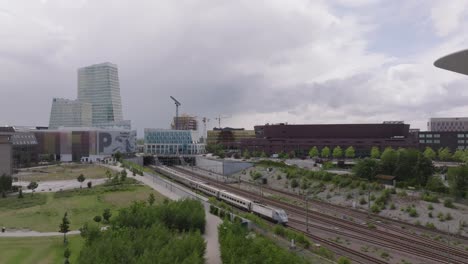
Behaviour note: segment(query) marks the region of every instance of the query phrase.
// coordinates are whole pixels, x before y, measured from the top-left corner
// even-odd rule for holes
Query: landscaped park
[[[21,181],[33,181],[39,183],[34,192],[13,193],[4,198],[0,198],[0,226],[5,227],[10,231],[27,234],[31,232],[31,237],[0,237],[0,246],[2,253],[0,260],[0,264],[21,263],[63,263],[65,247],[62,236],[40,237],[34,237],[33,232],[58,232],[63,217],[66,212],[70,231],[77,230],[87,222],[93,223],[96,216],[101,216],[100,226],[108,225],[103,218],[103,214],[106,209],[112,214],[111,219],[117,217],[119,213],[119,209],[130,206],[134,201],[148,201],[149,197],[154,197],[154,204],[162,203],[164,197],[152,189],[139,183],[135,180],[127,177],[120,172],[110,171],[107,168],[95,165],[71,164],[69,165],[59,165],[31,170],[21,175]],[[63,180],[76,181],[78,188],[56,191],[41,190],[41,186],[50,181],[60,181]],[[72,253],[69,259],[74,264],[85,241],[79,235],[69,235],[67,246]],[[77,181],[81,174],[86,179],[102,179],[103,184],[89,186]]]

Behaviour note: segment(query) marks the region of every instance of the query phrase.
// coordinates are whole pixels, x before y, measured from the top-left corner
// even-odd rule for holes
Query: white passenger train
[[[256,201],[253,201],[238,195],[222,190],[210,185],[197,180],[193,179],[186,175],[166,166],[159,166],[155,167],[166,172],[171,175],[167,175],[180,182],[184,184],[200,191],[208,195],[213,196],[220,200],[224,201],[235,206],[256,214],[262,217],[273,221],[280,224],[286,225],[288,221],[288,217],[284,210],[265,205]]]

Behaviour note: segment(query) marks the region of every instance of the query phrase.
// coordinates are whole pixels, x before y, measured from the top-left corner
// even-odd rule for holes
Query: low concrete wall
[[[228,176],[243,170],[254,165],[249,162],[235,161],[231,161],[211,159],[204,157],[196,157],[196,166],[204,170],[213,172],[219,174]]]
[[[133,158],[125,158],[124,160],[131,162],[132,162],[141,166],[143,166],[143,157],[141,156],[137,156]]]

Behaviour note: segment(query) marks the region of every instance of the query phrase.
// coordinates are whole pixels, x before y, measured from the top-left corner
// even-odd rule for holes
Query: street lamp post
[[[307,192],[305,196],[306,208],[306,232],[309,232],[309,221],[308,206],[308,194]]]

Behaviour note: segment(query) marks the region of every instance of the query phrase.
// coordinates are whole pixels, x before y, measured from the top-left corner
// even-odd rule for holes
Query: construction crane
[[[211,120],[206,117],[204,117],[203,116],[202,121],[204,125],[203,138],[205,138],[205,134],[207,133],[207,123]]]
[[[176,108],[176,112],[175,127],[176,131],[178,128],[178,115],[179,111],[178,110],[179,106],[181,106],[181,103],[172,96],[169,97],[175,102]]]
[[[231,118],[231,116],[225,116],[220,115],[214,119],[217,120],[219,125],[220,130],[221,128],[221,121],[222,119]]]

